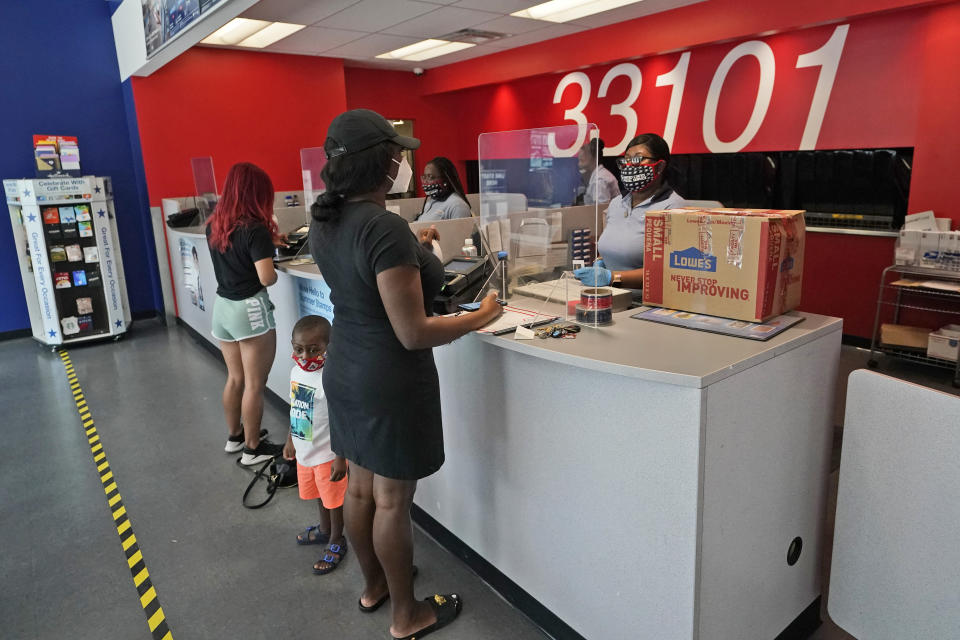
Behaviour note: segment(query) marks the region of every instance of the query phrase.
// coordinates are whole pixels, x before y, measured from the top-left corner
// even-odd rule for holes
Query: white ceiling
[[[623,21],[699,2],[705,0],[644,0],[635,4],[561,24],[509,16],[511,12],[528,8],[544,0],[261,0],[240,15],[247,18],[305,24],[306,28],[259,51],[344,58],[354,65],[398,69],[431,68]],[[466,28],[511,34],[505,38],[421,62],[379,60],[374,56],[429,38],[434,38]]]

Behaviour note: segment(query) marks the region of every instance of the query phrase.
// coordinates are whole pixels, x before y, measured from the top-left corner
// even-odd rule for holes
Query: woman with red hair
[[[212,335],[219,341],[228,372],[222,400],[229,434],[225,449],[229,454],[243,450],[241,464],[254,465],[281,454],[283,446],[259,440],[266,432],[260,430],[267,377],[276,352],[276,335],[272,304],[266,289],[277,281],[278,277],[273,265],[274,247],[281,241],[273,214],[274,190],[269,176],[260,168],[250,163],[237,163],[227,173],[224,192],[208,222],[206,233],[218,286],[213,311]]]

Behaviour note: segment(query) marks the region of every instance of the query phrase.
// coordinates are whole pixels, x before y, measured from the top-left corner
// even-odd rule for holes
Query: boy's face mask
[[[314,372],[319,370],[323,367],[325,360],[325,356],[321,354],[311,357],[299,356],[295,353],[291,357],[301,369],[307,372]]]

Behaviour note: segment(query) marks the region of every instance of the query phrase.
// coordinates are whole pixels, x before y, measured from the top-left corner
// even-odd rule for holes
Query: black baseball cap
[[[419,139],[399,135],[391,124],[380,114],[368,109],[353,109],[340,114],[333,120],[328,129],[328,136],[324,144],[324,149],[328,158],[340,156],[364,150],[384,141],[391,141],[407,149],[417,149],[421,144]]]

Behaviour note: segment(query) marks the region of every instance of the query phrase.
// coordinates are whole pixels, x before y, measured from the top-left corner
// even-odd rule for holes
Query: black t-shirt
[[[263,288],[254,265],[257,261],[274,256],[275,251],[270,231],[264,225],[248,225],[237,227],[230,236],[230,245],[223,254],[210,246],[210,252],[218,287],[216,293],[223,298],[240,301],[251,297]],[[208,225],[206,232],[209,244],[210,229]]]
[[[397,338],[382,301],[375,276],[392,267],[407,265],[419,268],[425,315],[431,315],[432,302],[444,282],[444,270],[439,260],[417,240],[404,219],[371,202],[349,202],[344,204],[340,221],[332,224],[312,223],[309,238],[311,252],[330,290],[334,309],[332,334],[324,369],[323,386],[326,393],[333,451],[359,465],[387,478],[418,479],[434,473],[442,465],[444,457],[438,376],[431,349],[407,350]]]

